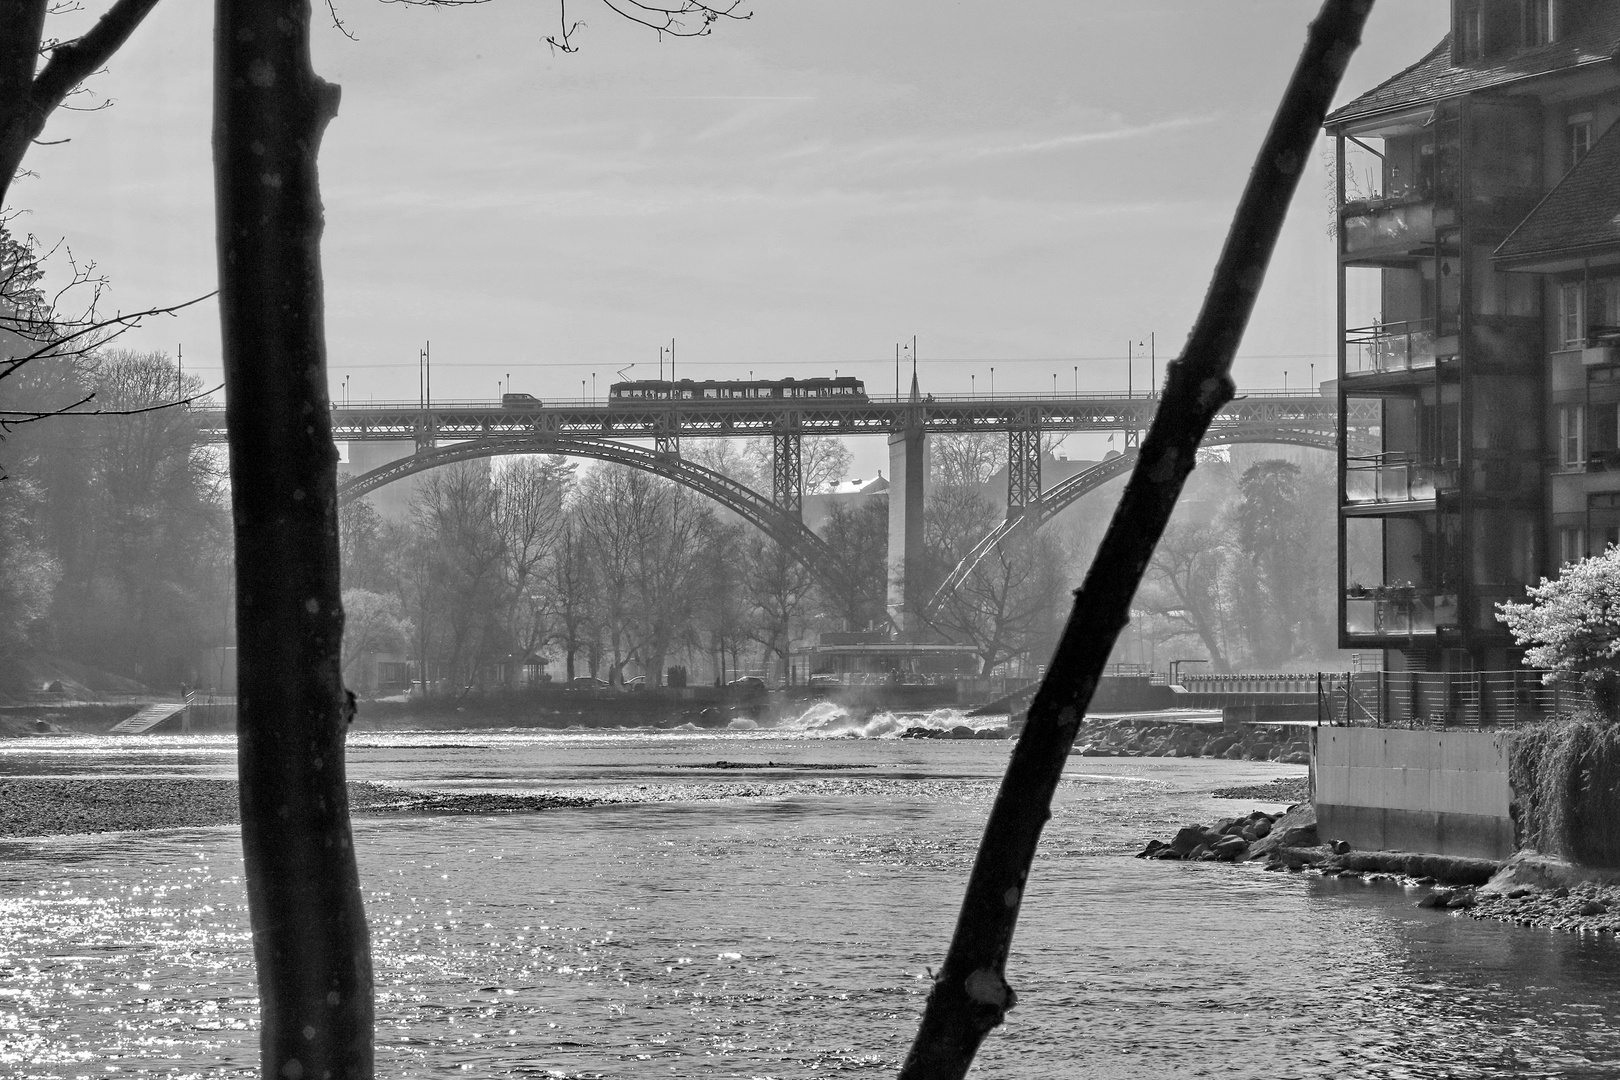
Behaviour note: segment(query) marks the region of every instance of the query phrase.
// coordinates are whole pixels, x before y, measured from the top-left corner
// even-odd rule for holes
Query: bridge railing
[[[1200,695],[1316,695],[1320,677],[1317,672],[1302,673],[1252,674],[1182,674],[1176,687],[1180,692]]]

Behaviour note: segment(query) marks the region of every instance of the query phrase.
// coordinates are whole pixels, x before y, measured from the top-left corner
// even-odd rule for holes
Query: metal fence
[[[1319,702],[1320,721],[1327,724],[1418,728],[1439,727],[1484,728],[1539,722],[1591,708],[1590,697],[1580,688],[1544,683],[1544,671],[1527,669],[1501,671],[1459,672],[1387,671],[1323,674]]]

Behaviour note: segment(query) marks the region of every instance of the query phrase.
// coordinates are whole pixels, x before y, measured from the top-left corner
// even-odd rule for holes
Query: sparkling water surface
[[[353,733],[351,778],[464,791],[593,793],[617,801],[601,806],[499,816],[357,818],[356,838],[371,924],[378,986],[379,1077],[803,1077],[894,1074],[954,921],[964,879],[1010,742],[833,737],[899,731],[917,718],[840,723],[823,715],[782,731]],[[1211,799],[1211,788],[1302,773],[1299,767],[1192,759],[1071,759],[1031,882],[1008,975],[1020,1002],[980,1053],[976,1077],[1612,1077],[1620,1074],[1620,949],[1612,939],[1530,930],[1415,909],[1416,891],[1242,867],[1144,862],[1129,857],[1146,838],[1262,804]],[[236,830],[219,828],[0,842],[0,1077],[250,1077],[257,1066],[255,992]],[[222,737],[18,739],[0,748],[0,775],[233,776],[233,746]]]

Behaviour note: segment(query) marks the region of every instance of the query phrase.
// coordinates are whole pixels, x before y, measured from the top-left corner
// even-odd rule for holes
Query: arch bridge
[[[931,611],[972,572],[974,565],[1020,527],[1040,528],[1080,497],[1128,471],[1135,461],[1137,436],[1152,420],[1155,398],[1092,394],[1056,397],[1014,397],[934,400],[918,394],[915,382],[908,398],[826,403],[813,401],[681,402],[626,407],[593,403],[567,403],[517,410],[493,402],[440,404],[424,408],[391,405],[333,408],[334,438],[354,442],[399,442],[410,448],[401,456],[340,485],[340,501],[352,500],[409,475],[454,462],[511,454],[560,454],[617,463],[663,476],[727,507],[784,546],[822,582],[846,586],[844,570],[832,549],[803,523],[800,448],[804,435],[887,435],[890,448],[890,609],[897,625],[915,625],[919,613],[904,611],[903,570],[921,554],[924,444],[928,434],[1001,433],[1008,439],[1007,511],[1003,523],[986,535],[924,606]],[[1333,449],[1336,444],[1337,401],[1321,395],[1265,393],[1235,399],[1213,422],[1204,444],[1277,443]],[[680,456],[680,437],[770,437],[772,441],[772,490],[769,497]],[[1041,435],[1048,431],[1124,431],[1127,451],[1043,490],[1041,475]],[[223,416],[198,410],[205,434],[224,439]],[[1351,425],[1377,423],[1376,414],[1350,416]]]
[[[980,561],[1020,529],[1039,529],[1080,498],[1103,485],[1128,473],[1135,465],[1138,451],[1135,447],[1070,476],[1042,493],[1038,500],[1014,510],[1010,503],[1006,518],[980,540],[946,577],[924,605],[923,618],[927,618],[966,581]],[[1201,445],[1207,447],[1245,443],[1259,443],[1302,446],[1330,451],[1337,449],[1335,434],[1285,428],[1270,430],[1229,427],[1209,431]]]

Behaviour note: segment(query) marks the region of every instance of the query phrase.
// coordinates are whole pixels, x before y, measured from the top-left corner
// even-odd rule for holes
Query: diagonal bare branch
[[[1128,622],[1131,603],[1197,456],[1198,447],[1214,414],[1234,395],[1230,370],[1301,172],[1372,5],[1372,0],[1325,0],[1254,165],[1201,310],[1181,357],[1169,366],[1165,392],[1126,489],[1081,588],[1046,677],[1035,696],[986,825],[949,949],[931,990],[917,1034],[900,1074],[903,1080],[953,1080],[966,1074],[981,1042],[1016,1002],[1004,974],[1037,845],[1065,762],[1118,635]]]

